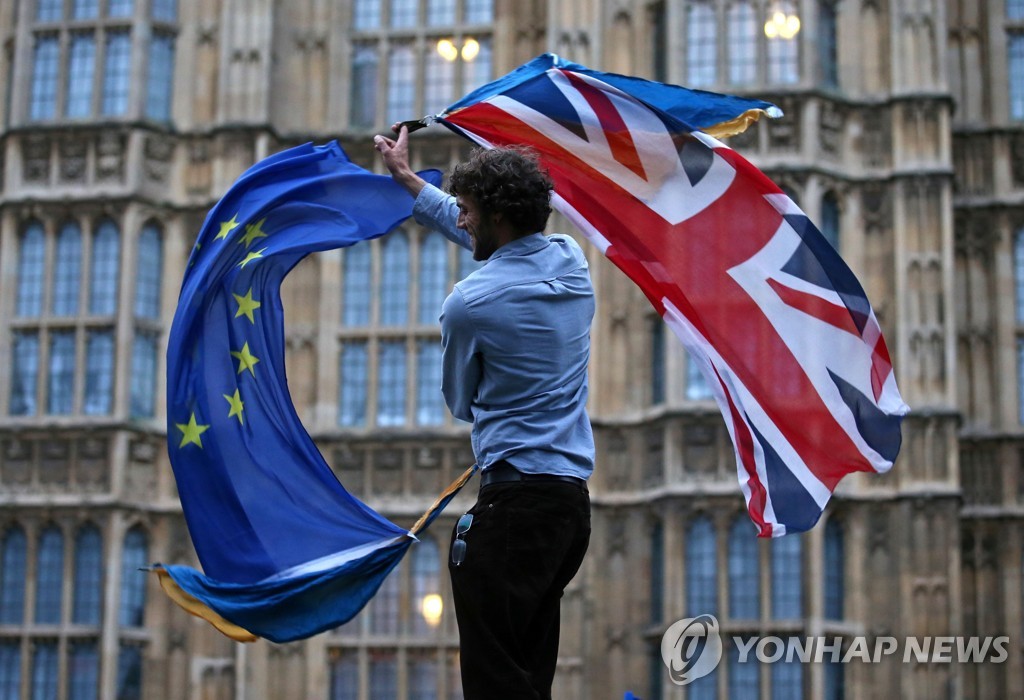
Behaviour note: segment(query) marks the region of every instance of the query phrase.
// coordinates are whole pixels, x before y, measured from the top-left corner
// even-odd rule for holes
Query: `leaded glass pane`
[[[798,52],[799,48],[799,35],[789,38],[778,36],[767,39],[767,50],[768,80],[773,83],[791,84],[797,82],[799,78]],[[793,3],[783,1],[776,7],[788,15],[795,14],[796,9]]]
[[[58,642],[48,640],[46,641],[35,641],[32,655],[31,688],[30,697],[34,700],[57,700],[59,678],[58,667]]]
[[[98,13],[99,0],[73,0],[72,8],[72,18],[77,20],[84,19],[92,19],[97,17]]]
[[[421,324],[437,325],[441,306],[445,298],[448,274],[447,265],[447,241],[441,233],[431,232],[424,237],[420,250],[419,271],[418,319]]]
[[[36,561],[36,594],[34,622],[42,624],[60,624],[62,615],[62,601],[64,562],[64,539],[60,529],[55,526],[46,526],[40,535]]]
[[[357,30],[362,30],[376,28],[380,26],[381,20],[381,0],[355,0],[353,11],[353,27]]]
[[[63,415],[70,414],[73,410],[73,403],[75,367],[75,334],[70,331],[53,332],[50,337],[48,386],[47,399],[47,413],[53,415]]]
[[[650,598],[650,622],[659,624],[662,620],[664,613],[664,586],[665,564],[664,541],[664,527],[660,521],[655,523],[651,531]]]
[[[819,36],[818,43],[820,68],[822,81],[826,86],[835,87],[839,84],[837,49],[837,21],[835,4],[833,0],[823,0],[819,5]]]
[[[157,33],[152,36],[150,43],[145,112],[147,117],[161,121],[169,121],[171,117],[171,106],[173,87],[174,61],[175,46],[173,36]]]
[[[36,397],[39,368],[39,340],[37,332],[16,332],[14,336],[10,402],[9,411],[11,415],[35,415],[37,410]]]
[[[377,395],[377,426],[402,426],[405,422],[406,366],[406,348],[404,339],[399,341],[385,341],[380,343],[378,370]]]
[[[359,675],[357,651],[334,651],[330,664],[330,691],[329,700],[359,700]]]
[[[17,525],[8,529],[4,534],[0,556],[0,602],[0,624],[20,625],[24,620],[25,589],[27,578],[27,539],[23,529]]]
[[[838,203],[834,194],[828,193],[822,198],[821,211],[821,225],[820,230],[825,239],[838,251],[840,243],[840,216]]]
[[[493,22],[493,0],[465,0],[465,9],[464,22],[471,24],[487,24]]]
[[[760,617],[760,576],[759,553],[754,531],[745,516],[738,516],[730,529],[728,548],[729,606],[729,616],[733,619],[756,619]]]
[[[455,73],[455,62],[446,60],[435,50],[428,50],[426,57],[426,64],[424,78],[424,111],[428,114],[438,114],[454,101]]]
[[[433,654],[426,652],[416,652],[410,654],[408,665],[409,693],[409,700],[436,700],[437,696],[438,672],[438,666]]]
[[[455,22],[455,12],[456,4],[455,0],[428,0],[427,9],[427,24],[430,26],[440,26],[453,25]]]
[[[772,689],[771,696],[772,700],[802,700],[805,696],[803,689],[803,668],[799,660],[795,657],[788,661],[785,656],[780,660],[771,664],[771,683]],[[787,646],[793,642],[801,642],[790,637]]]
[[[665,372],[666,368],[664,323],[661,317],[654,317],[650,322],[650,393],[652,405],[658,405],[665,402]]]
[[[756,658],[754,650],[756,644],[752,645],[750,640],[743,640],[743,649],[749,649],[744,662],[740,661],[740,650],[738,644],[726,644],[726,650],[729,654],[728,659],[728,697],[737,699],[760,698],[760,664]]]
[[[116,685],[116,694],[117,700],[142,700],[142,654],[139,646],[122,643],[119,650]]]
[[[396,635],[399,631],[400,581],[401,569],[395,568],[384,580],[378,591],[368,604],[369,632],[375,635]]]
[[[353,56],[351,88],[350,119],[353,127],[364,128],[369,128],[375,125],[377,121],[378,56],[376,48],[372,45],[368,46],[363,45],[355,48]]]
[[[86,375],[84,413],[91,415],[108,415],[112,408],[114,376],[114,336],[111,330],[94,330],[89,332],[86,350]]]
[[[127,113],[130,90],[131,66],[131,35],[126,29],[122,31],[109,31],[106,36],[105,60],[101,101],[101,111],[104,116],[119,116]]]
[[[439,425],[443,423],[444,417],[443,397],[441,391],[441,374],[442,370],[441,359],[441,345],[436,341],[419,341],[417,352],[417,407],[416,411],[417,425]]]
[[[112,315],[116,312],[119,272],[120,241],[117,227],[111,220],[104,220],[98,226],[93,240],[89,310],[92,315]]]
[[[32,83],[29,112],[31,120],[40,120],[51,119],[56,115],[56,102],[59,67],[59,45],[57,36],[37,36],[34,50]]]
[[[343,289],[343,299],[342,324],[348,327],[368,326],[370,319],[371,297],[371,269],[370,248],[368,244],[357,245],[345,249],[342,285]]]
[[[131,17],[134,11],[134,0],[108,0],[108,17]]]
[[[415,113],[416,67],[416,58],[412,47],[408,45],[395,45],[390,50],[388,60],[387,119],[391,123],[411,119],[419,116]]]
[[[99,681],[99,655],[96,641],[76,641],[71,644],[70,657],[68,661],[69,669],[68,679],[69,687],[69,698],[76,700],[97,700]]]
[[[338,424],[344,426],[360,426],[365,425],[367,406],[368,356],[365,342],[346,342],[342,347],[339,372],[340,382]]]
[[[842,527],[833,515],[826,524],[824,538],[824,610],[826,619],[839,620],[843,619],[844,578],[845,570],[844,547]]]
[[[757,25],[753,7],[749,0],[739,0],[729,8],[727,18],[727,31],[729,66],[729,82],[733,84],[749,84],[756,80],[758,59],[757,54]]]
[[[69,64],[67,82],[67,89],[64,109],[66,117],[73,118],[90,117],[92,113],[92,97],[96,57],[95,39],[92,33],[74,33],[71,38],[69,53]]]
[[[82,260],[82,244],[80,231],[77,223],[67,222],[61,228],[57,239],[56,260],[52,284],[53,293],[52,304],[52,313],[57,316],[71,316],[79,314],[79,296]]]
[[[173,22],[177,20],[177,0],[152,0],[152,7],[153,19],[162,21]]]
[[[380,324],[385,325],[406,325],[409,321],[409,311],[408,306],[410,269],[409,258],[409,244],[407,236],[401,232],[394,232],[387,237],[382,247],[382,263],[380,297]]]
[[[157,336],[149,333],[139,333],[133,338],[132,359],[132,366],[130,382],[130,413],[133,418],[149,418],[154,416],[155,397],[157,374]]]
[[[102,543],[99,530],[95,526],[85,525],[80,528],[75,539],[74,564],[74,583],[72,615],[72,622],[76,624],[99,625],[101,621],[103,562],[102,557]]]
[[[148,573],[139,570],[149,564],[148,549],[148,539],[146,533],[138,528],[134,528],[125,535],[122,557],[119,620],[119,625],[126,627],[142,627],[144,623],[144,615],[146,599],[146,586]]]
[[[717,615],[718,611],[717,582],[717,549],[714,529],[710,520],[703,516],[693,521],[687,534],[685,549],[686,584],[686,614],[694,617],[703,614]]]
[[[467,93],[483,85],[491,80],[492,72],[492,43],[490,38],[479,38],[477,39],[467,39],[465,42],[476,41],[478,45],[477,56],[470,61],[464,62],[464,92]]]
[[[42,311],[45,274],[45,239],[42,225],[37,222],[30,222],[20,240],[16,311],[19,317],[30,317],[40,315]]]
[[[772,553],[771,560],[772,579],[771,596],[772,615],[776,618],[802,618],[803,610],[802,541],[798,535],[788,535],[770,540]]]
[[[1010,106],[1010,115],[1012,119],[1020,120],[1024,118],[1024,33],[1011,33],[1008,37],[1008,70]]]
[[[692,87],[705,86],[715,84],[717,77],[717,33],[715,10],[709,1],[690,4],[687,14],[687,71],[688,85]]]
[[[436,603],[441,593],[440,583],[441,561],[440,549],[436,540],[426,535],[414,548],[411,565],[412,603],[412,619],[411,630],[413,634],[424,635],[435,634],[439,629],[441,620]]]
[[[159,319],[160,315],[160,294],[162,271],[162,246],[161,233],[155,224],[148,224],[143,227],[138,244],[138,258],[136,270],[135,305],[135,315],[140,318]]]
[[[390,0],[390,26],[393,28],[407,28],[417,26],[419,20],[418,15],[419,0]]]
[[[37,0],[37,10],[36,17],[37,21],[58,21],[62,19],[63,13],[63,6],[64,0]]]
[[[20,640],[16,639],[11,640],[5,639],[0,642],[0,698],[7,700],[16,700],[20,697],[21,675],[21,655]]]
[[[393,700],[398,697],[398,675],[397,660],[393,651],[371,651],[369,665],[369,700]]]

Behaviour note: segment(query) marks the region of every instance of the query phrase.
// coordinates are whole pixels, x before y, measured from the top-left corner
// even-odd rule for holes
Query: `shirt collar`
[[[542,233],[534,233],[511,241],[497,249],[488,259],[488,261],[507,256],[526,255],[549,245],[547,237]]]

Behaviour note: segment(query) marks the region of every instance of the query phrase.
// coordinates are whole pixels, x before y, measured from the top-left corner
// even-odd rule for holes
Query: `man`
[[[473,251],[474,259],[487,263],[457,284],[442,306],[443,394],[453,416],[472,423],[472,445],[482,476],[477,504],[457,524],[449,565],[460,638],[463,689],[467,700],[550,698],[558,651],[560,597],[582,562],[590,537],[590,505],[586,482],[593,469],[594,444],[586,409],[590,327],[595,309],[587,262],[579,246],[569,236],[543,236],[550,209],[551,181],[530,153],[513,149],[479,150],[452,171],[448,196],[415,175],[408,160],[408,131],[402,126],[396,140],[377,135],[374,144],[394,178],[415,196],[415,220]]]

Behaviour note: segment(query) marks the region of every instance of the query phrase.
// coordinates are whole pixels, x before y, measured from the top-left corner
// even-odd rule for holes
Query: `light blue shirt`
[[[588,478],[594,467],[594,445],[591,425],[586,410],[591,322],[596,308],[587,262],[579,245],[569,236],[536,233],[513,241],[495,251],[485,264],[457,284],[442,306],[441,318],[443,365],[442,393],[453,416],[473,423],[472,444],[478,465],[483,469],[503,459],[522,471]],[[456,227],[458,208],[453,197],[428,184],[417,197],[413,213],[417,222],[441,232],[458,245],[471,249],[468,233]]]

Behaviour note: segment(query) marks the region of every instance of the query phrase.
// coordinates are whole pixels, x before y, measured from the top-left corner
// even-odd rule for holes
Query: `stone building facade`
[[[744,513],[729,436],[705,386],[636,287],[589,249],[599,308],[593,331],[590,410],[598,444],[591,551],[565,599],[557,697],[732,698],[991,698],[1024,696],[1024,33],[1024,1],[1012,0],[6,0],[0,7],[0,698],[284,699],[458,698],[457,637],[445,570],[447,532],[472,495],[462,494],[356,621],[303,643],[235,645],[172,605],[137,567],[150,561],[195,563],[166,455],[163,375],[167,334],[186,260],[205,213],[246,166],[289,145],[338,138],[355,161],[379,170],[370,138],[394,121],[437,111],[466,91],[547,50],[596,68],[772,100],[786,113],[729,142],[786,189],[832,241],[864,284],[886,334],[904,397],[914,410],[904,423],[904,449],[892,473],[844,480],[821,523],[804,536],[757,542]],[[467,427],[446,414],[439,393],[439,301],[474,263],[413,224],[373,244],[304,260],[285,284],[289,383],[298,413],[347,488],[395,522],[410,525],[440,490],[473,461]],[[857,636],[1009,635],[1009,658],[1003,663],[740,664],[730,650],[714,674],[682,690],[670,684],[658,650],[662,633],[677,618],[711,612],[729,635],[839,638],[845,650]],[[417,166],[447,168],[469,149],[441,128],[412,138]],[[764,26],[777,11],[801,18],[796,36],[768,38]],[[439,594],[441,611],[422,602]]]

